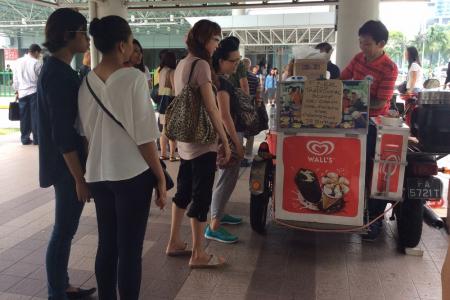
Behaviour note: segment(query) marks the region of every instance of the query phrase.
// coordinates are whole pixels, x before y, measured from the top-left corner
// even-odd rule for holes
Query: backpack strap
[[[188,84],[189,84],[194,70],[195,66],[200,59],[196,59],[192,64],[188,79]]]

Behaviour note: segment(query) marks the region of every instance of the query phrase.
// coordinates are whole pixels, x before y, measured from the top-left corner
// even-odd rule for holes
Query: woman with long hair
[[[408,62],[408,73],[407,82],[406,89],[407,87],[407,92],[412,93],[417,93],[422,89],[423,85],[423,72],[420,61],[418,51],[415,47],[411,46],[406,48],[405,56]]]
[[[170,103],[173,98],[174,92],[173,93],[174,81],[174,73],[176,66],[176,57],[175,53],[171,51],[167,51],[162,57],[158,71],[159,75],[159,82],[158,97],[160,98],[159,115],[159,121],[162,127],[160,139],[161,154],[160,159],[165,160],[169,159],[171,162],[179,160],[175,155],[176,144],[174,140],[169,140],[164,133],[165,121],[165,111],[167,107]],[[167,143],[169,143],[169,157],[167,157]]]
[[[141,259],[144,238],[146,230],[153,188],[156,187],[156,203],[162,210],[166,199],[166,182],[155,145],[159,135],[152,105],[149,101],[149,92],[144,74],[139,69],[124,67],[124,63],[128,61],[133,51],[133,37],[127,21],[117,16],[106,16],[100,20],[96,18],[90,22],[90,32],[96,47],[102,54],[102,60],[85,78],[80,89],[78,100],[80,123],[89,145],[85,177],[93,196],[96,208],[99,240],[95,266],[95,271],[100,299],[117,299],[117,288],[121,299],[138,300],[142,270]]]
[[[219,46],[213,55],[212,62],[214,70],[218,76],[216,85],[217,89],[217,100],[221,117],[226,131],[235,147],[238,155],[238,158],[242,159],[244,155],[243,143],[244,129],[243,124],[239,123],[238,114],[239,100],[233,85],[229,80],[229,76],[235,72],[240,61],[239,46],[239,40],[235,37],[227,37],[220,42]],[[205,238],[225,243],[232,243],[237,242],[238,237],[229,233],[225,228],[221,227],[221,223],[224,223],[236,225],[241,223],[243,219],[224,214],[225,207],[230,198],[239,177],[240,163],[239,159],[235,163],[219,170],[218,178],[216,186],[213,192],[211,210],[211,224],[205,229]]]
[[[148,87],[151,88],[152,84],[152,80],[150,72],[148,68],[144,63],[143,48],[139,41],[135,39],[133,39],[133,51],[128,62],[125,63],[125,66],[130,67],[134,67],[138,69],[144,73],[148,84]]]
[[[209,254],[205,250],[203,244],[207,215],[210,207],[216,167],[217,149],[217,143],[209,144],[202,144],[178,142],[178,151],[181,161],[177,179],[177,192],[173,199],[172,212],[172,218],[170,238],[165,253],[170,256],[181,255],[190,255],[189,267],[194,268],[212,268],[224,265],[224,258]],[[189,81],[194,86],[199,88],[203,104],[220,139],[226,142],[227,138],[216,102],[212,84],[215,80],[215,75],[211,65],[211,58],[220,41],[221,35],[221,28],[217,23],[204,19],[197,22],[189,31],[186,42],[189,52],[187,56],[179,62],[174,74],[174,83],[175,95],[179,94]],[[187,244],[181,239],[180,232],[183,217],[186,211],[191,223],[192,237],[192,251],[187,249]],[[228,161],[231,154],[229,146],[225,143],[225,156],[223,163]]]
[[[42,68],[37,85],[37,89],[39,144],[39,179],[41,187],[49,187],[53,185],[55,192],[55,222],[46,253],[46,269],[48,284],[48,299],[68,299],[83,298],[95,292],[95,288],[84,290],[71,286],[67,270],[72,240],[77,230],[80,218],[85,202],[89,202],[90,196],[89,189],[84,178],[85,159],[86,155],[83,144],[83,140],[75,126],[78,113],[77,99],[80,82],[77,72],[72,69],[70,64],[75,54],[86,52],[89,47],[89,38],[87,34],[87,21],[83,15],[69,8],[62,8],[54,11],[48,18],[45,29],[45,41],[44,45],[50,53]]]

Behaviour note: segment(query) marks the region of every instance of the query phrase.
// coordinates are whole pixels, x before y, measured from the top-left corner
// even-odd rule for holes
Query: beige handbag
[[[165,113],[165,118],[166,124],[164,133],[169,139],[187,143],[207,144],[211,144],[216,141],[217,135],[202,100],[199,88],[191,85],[190,81],[196,64],[200,59],[193,62],[189,76],[188,82],[179,95],[174,98],[168,106]]]

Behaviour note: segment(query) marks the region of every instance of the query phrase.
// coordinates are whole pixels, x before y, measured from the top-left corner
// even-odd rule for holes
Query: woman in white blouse
[[[418,50],[413,46],[407,48],[405,54],[406,58],[408,62],[408,66],[407,89],[407,93],[418,93],[422,89],[423,85],[423,72],[419,58]]]
[[[88,143],[88,155],[85,178],[88,183],[95,202],[98,223],[99,241],[95,269],[100,299],[116,299],[117,284],[121,299],[138,300],[141,278],[141,259],[143,242],[147,225],[153,187],[157,192],[156,203],[160,208],[164,207],[166,199],[166,184],[164,174],[159,159],[155,141],[159,138],[155,115],[150,100],[145,75],[137,69],[124,67],[124,62],[128,61],[133,50],[133,37],[127,21],[117,16],[108,16],[101,19],[94,19],[90,24],[90,32],[96,47],[102,54],[102,61],[85,78],[80,89],[78,101],[81,126]]]

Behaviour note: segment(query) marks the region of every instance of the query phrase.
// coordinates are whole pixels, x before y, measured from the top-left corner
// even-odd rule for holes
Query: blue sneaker
[[[222,217],[222,218],[220,222],[222,224],[237,225],[242,223],[242,218],[233,216],[226,214]]]
[[[217,230],[215,231],[211,230],[210,226],[208,225],[205,230],[205,235],[204,233],[205,238],[216,241],[229,244],[234,243],[238,241],[238,237],[231,234],[228,231],[221,227]]]

